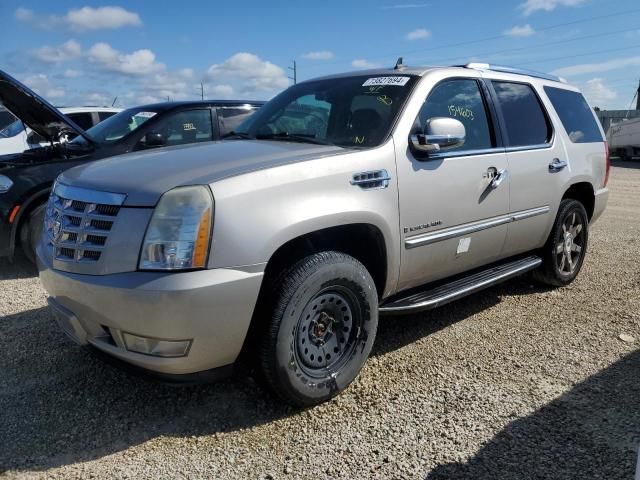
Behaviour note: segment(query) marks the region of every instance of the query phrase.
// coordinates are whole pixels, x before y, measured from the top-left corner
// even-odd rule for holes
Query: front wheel
[[[582,266],[586,254],[588,242],[588,217],[584,206],[578,201],[571,199],[564,199],[561,203],[552,231],[542,251],[543,262],[540,268],[534,272],[534,277],[542,283],[552,286],[565,286],[572,282],[578,274]]]
[[[345,389],[359,373],[373,346],[378,324],[378,297],[374,282],[366,268],[354,258],[340,252],[328,251],[315,254],[302,259],[281,276],[273,291],[268,328],[260,343],[260,368],[268,386],[283,400],[297,406],[310,406],[328,400]]]

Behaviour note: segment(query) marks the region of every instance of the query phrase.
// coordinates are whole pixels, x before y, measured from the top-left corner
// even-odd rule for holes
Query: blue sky
[[[376,66],[392,66],[399,55],[410,65],[451,64],[484,61],[558,73],[583,89],[591,105],[606,108],[627,108],[640,79],[640,3],[636,0],[507,0],[484,2],[473,0],[403,0],[335,1],[263,1],[221,2],[193,0],[185,2],[159,0],[149,1],[2,0],[0,4],[0,68],[19,78],[56,105],[109,104],[118,96],[118,105],[127,106],[161,100],[199,98],[201,81],[207,98],[269,98],[290,84],[288,66],[296,59],[299,80],[336,72]]]

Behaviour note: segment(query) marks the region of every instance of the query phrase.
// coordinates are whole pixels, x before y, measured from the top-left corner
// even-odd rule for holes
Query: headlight
[[[147,230],[143,244],[139,266],[142,270],[172,270],[204,268],[206,264],[209,248],[211,232],[213,209],[213,199],[209,188],[205,186],[190,186],[176,188],[165,193],[161,198],[155,209]]]
[[[3,175],[0,175],[0,193],[5,193],[9,191],[13,185],[13,181],[9,178]]]

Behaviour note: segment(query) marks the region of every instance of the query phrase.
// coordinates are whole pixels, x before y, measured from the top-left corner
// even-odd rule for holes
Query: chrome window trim
[[[547,206],[544,206],[516,212],[487,219],[438,230],[438,231],[413,236],[406,239],[404,243],[406,249],[410,249],[431,244],[474,233],[491,228],[549,213],[551,207]]]
[[[61,183],[57,183],[54,189],[54,193],[59,196],[64,198],[76,200],[88,203],[102,204],[118,206],[122,206],[126,198],[126,194],[122,194],[93,190],[87,189],[79,187],[71,186]]]

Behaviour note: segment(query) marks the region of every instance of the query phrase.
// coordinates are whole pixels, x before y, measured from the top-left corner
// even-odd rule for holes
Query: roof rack
[[[485,70],[529,76],[559,82],[566,83],[566,80],[560,77],[553,75],[535,71],[513,67],[496,65],[485,63],[472,63],[465,64],[463,68],[467,68],[479,70]]]

